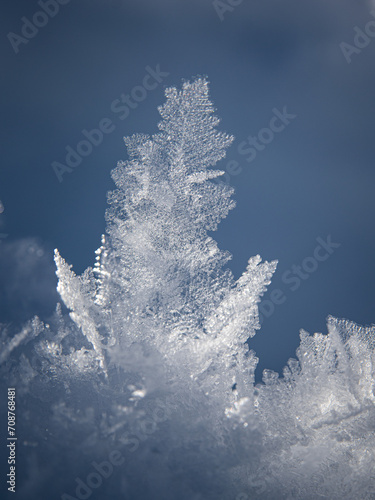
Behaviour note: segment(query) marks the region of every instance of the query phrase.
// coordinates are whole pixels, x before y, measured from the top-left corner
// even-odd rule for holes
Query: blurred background
[[[94,262],[94,252],[105,229],[106,192],[114,187],[109,175],[118,160],[127,158],[122,136],[157,132],[158,106],[164,102],[164,89],[201,74],[211,81],[211,96],[221,119],[220,128],[236,137],[227,157],[217,167],[227,171],[225,178],[235,189],[236,207],[213,235],[222,249],[228,249],[233,255],[231,267],[237,279],[242,273],[249,257],[259,253],[266,260],[279,259],[278,267],[262,305],[262,328],[250,344],[260,358],[257,379],[265,367],[280,371],[299,345],[299,330],[326,332],[326,317],[330,314],[364,324],[375,323],[374,198],[375,28],[375,5],[368,1],[330,0],[243,1],[237,0],[87,0],[62,2],[6,0],[0,6],[1,55],[3,72],[0,97],[2,103],[0,189],[0,322],[18,324],[38,313],[44,319],[52,312],[58,299],[52,252],[56,246],[78,274]],[[75,168],[60,170],[66,163],[67,147],[77,151],[77,146],[85,137],[82,131],[96,129],[106,120],[108,131]],[[277,109],[281,114],[284,108],[293,116],[282,130],[271,134],[266,131]],[[324,261],[313,257],[320,239],[326,242],[329,235],[335,246]],[[153,74],[152,89],[140,90],[146,74]],[[249,150],[249,137],[255,138],[258,150]],[[129,105],[123,103],[129,93],[132,97]],[[58,162],[60,175],[52,168]]]

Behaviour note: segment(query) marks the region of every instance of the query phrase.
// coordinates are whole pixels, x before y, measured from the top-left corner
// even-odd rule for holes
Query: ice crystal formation
[[[374,361],[375,327],[364,328],[344,320],[328,318],[328,334],[309,334],[303,331],[296,359],[290,359],[282,377],[272,371],[264,370],[263,383],[255,386],[254,373],[258,360],[246,342],[260,329],[257,305],[275,270],[276,262],[262,262],[259,256],[251,257],[244,273],[236,282],[228,267],[230,253],[220,250],[210,234],[234,206],[232,187],[216,181],[225,173],[213,168],[223,156],[234,138],[220,131],[205,79],[199,78],[181,88],[166,89],[166,103],[159,108],[162,120],[155,136],[137,135],[125,139],[129,158],[111,172],[116,188],[108,194],[107,230],[96,253],[96,263],[78,277],[56,250],[58,289],[62,300],[48,324],[35,318],[12,336],[3,329],[2,365],[4,378],[19,391],[19,432],[29,437],[19,444],[23,470],[19,477],[19,498],[39,498],[46,492],[60,499],[88,498],[94,492],[97,498],[196,500],[211,499],[369,499],[375,496],[374,450],[375,406]],[[89,474],[96,470],[91,461],[104,462],[113,450],[121,452],[126,461],[110,478],[103,473],[96,483]]]

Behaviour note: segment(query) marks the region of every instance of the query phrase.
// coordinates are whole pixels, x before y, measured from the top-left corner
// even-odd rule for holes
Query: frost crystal
[[[343,320],[328,318],[328,335],[302,333],[296,360],[290,360],[282,376],[265,369],[262,383],[254,387],[254,373],[258,360],[245,342],[259,330],[258,305],[275,269],[277,262],[261,262],[260,256],[250,258],[245,272],[236,282],[227,266],[231,254],[220,250],[210,233],[235,205],[231,198],[234,189],[212,180],[225,173],[214,168],[234,138],[217,130],[219,122],[208,96],[208,82],[200,78],[181,87],[166,89],[166,103],[159,108],[162,119],[158,133],[150,137],[138,134],[125,139],[129,158],[111,172],[116,188],[108,194],[107,230],[96,253],[96,262],[79,277],[55,250],[59,291],[63,303],[46,325],[36,318],[16,333],[3,331],[0,359],[4,377],[22,396],[21,409],[25,416],[19,425],[28,431],[23,446],[37,448],[22,465],[26,480],[20,485],[19,498],[37,498],[45,494],[66,500],[87,494],[92,457],[101,462],[117,449],[126,457],[126,467],[110,479],[103,473],[98,498],[181,499],[369,499],[375,496],[374,452],[375,402],[374,362],[375,328],[363,328]]]

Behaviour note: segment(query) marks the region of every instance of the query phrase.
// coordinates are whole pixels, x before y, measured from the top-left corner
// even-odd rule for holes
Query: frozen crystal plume
[[[314,499],[319,498],[342,499],[370,499],[375,497],[375,475],[374,471],[375,457],[375,326],[365,328],[348,321],[328,317],[328,336],[317,333],[310,335],[301,329],[301,344],[297,351],[297,359],[290,359],[281,379],[277,373],[265,369],[262,383],[256,387],[254,404],[263,426],[263,444],[266,451],[261,461],[260,469],[264,471],[263,488],[254,489],[254,498],[275,498],[276,492],[283,492],[286,498]],[[244,420],[247,409],[241,413]]]
[[[152,136],[137,134],[125,140],[129,158],[111,172],[116,188],[108,194],[107,230],[96,253],[95,264],[78,277],[56,250],[55,258],[61,301],[48,325],[35,318],[12,336],[3,329],[0,359],[4,376],[22,395],[29,441],[41,452],[30,459],[30,479],[24,484],[24,498],[39,497],[52,482],[63,500],[72,499],[77,475],[85,479],[93,456],[105,459],[112,449],[120,449],[129,458],[117,481],[111,478],[102,486],[98,497],[176,500],[317,499],[366,499],[375,498],[374,466],[375,394],[374,363],[375,327],[365,328],[343,320],[328,318],[328,335],[302,333],[296,360],[289,360],[282,377],[266,369],[262,383],[254,387],[255,355],[246,342],[260,329],[257,305],[275,270],[276,262],[261,262],[260,256],[250,257],[246,271],[236,282],[227,266],[231,255],[219,249],[210,233],[234,206],[232,188],[219,181],[224,172],[214,169],[234,138],[217,130],[219,122],[208,96],[208,82],[201,77],[181,88],[166,89],[166,102],[160,109],[159,132]],[[43,426],[37,425],[43,412],[49,415]]]
[[[234,359],[246,356],[245,341],[259,329],[257,303],[275,268],[275,263],[261,263],[259,257],[250,259],[248,269],[236,284],[229,270],[224,268],[231,257],[229,253],[221,251],[209,234],[234,206],[231,196],[233,189],[223,183],[215,183],[210,180],[225,173],[211,168],[223,157],[233,138],[217,130],[219,121],[208,98],[208,82],[202,78],[185,84],[180,92],[172,87],[166,90],[167,102],[158,109],[163,119],[159,124],[159,133],[151,137],[138,134],[125,139],[130,160],[119,163],[111,174],[117,188],[108,194],[107,234],[97,252],[97,262],[93,271],[89,268],[82,277],[77,278],[57,252],[56,259],[59,292],[66,305],[71,311],[70,316],[91,343],[101,367],[106,366],[100,336],[116,348],[116,357],[134,342],[146,342],[163,355],[166,363],[179,359],[178,371],[185,371],[193,379],[213,370],[216,376],[227,377],[227,390],[237,381],[235,372],[244,368],[240,365],[234,370]]]

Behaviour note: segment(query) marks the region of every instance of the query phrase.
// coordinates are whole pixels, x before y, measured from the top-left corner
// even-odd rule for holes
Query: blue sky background
[[[244,1],[219,17],[212,0],[71,0],[26,44],[20,44],[16,55],[7,36],[11,31],[21,36],[22,16],[30,19],[41,9],[36,1],[4,1],[0,5],[0,50],[3,70],[0,97],[2,101],[0,195],[5,210],[0,214],[0,321],[16,324],[37,313],[45,318],[54,308],[57,298],[52,249],[57,247],[78,274],[94,262],[94,254],[105,226],[106,192],[113,187],[109,172],[119,159],[127,159],[122,137],[136,132],[155,133],[159,116],[156,107],[164,101],[164,89],[196,75],[207,75],[211,83],[211,96],[222,120],[221,129],[237,137],[226,158],[219,166],[225,170],[229,160],[238,162],[241,172],[230,176],[229,183],[235,187],[237,206],[213,237],[234,255],[231,267],[237,278],[245,268],[249,257],[258,253],[266,260],[279,259],[279,266],[265,300],[274,289],[280,289],[285,299],[265,321],[251,344],[260,358],[259,371],[266,367],[280,371],[299,344],[299,329],[326,332],[325,319],[330,314],[364,324],[375,323],[374,192],[375,37],[348,61],[339,45],[343,42],[353,44],[356,26],[363,29],[372,18],[370,1],[328,0]],[[51,166],[52,161],[64,162],[66,145],[76,148],[84,129],[92,130],[107,116],[116,127],[72,173],[65,174],[60,184]],[[238,151],[239,144],[269,125],[274,108],[283,109],[298,116],[249,163]],[[112,102],[142,83],[147,66],[154,68],[159,64],[162,71],[170,74],[122,121],[111,109]],[[318,236],[325,240],[328,234],[339,246],[294,292],[282,279],[283,274],[314,254]]]

